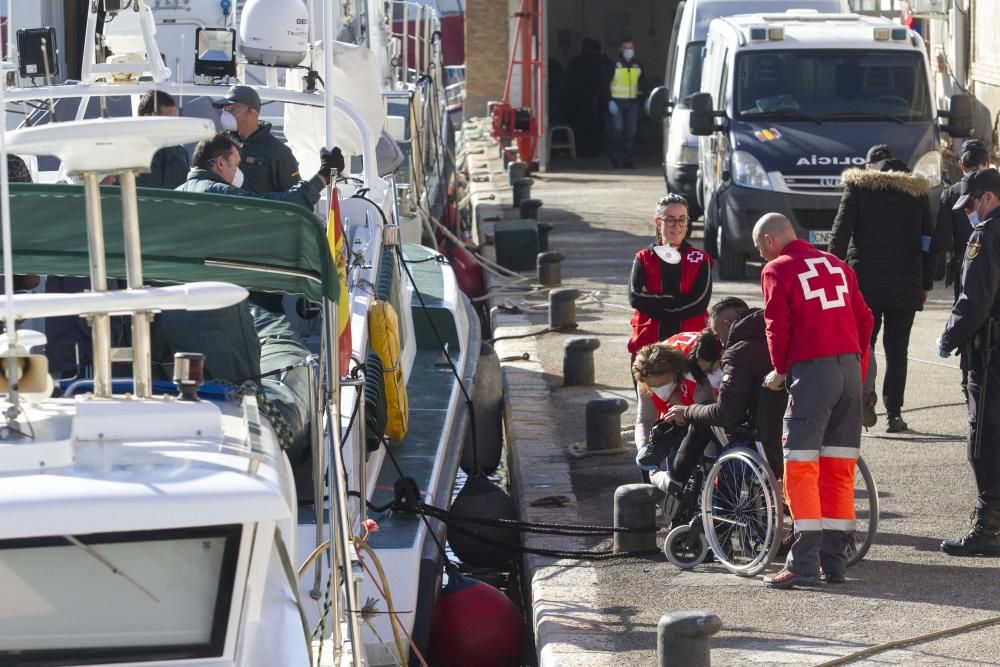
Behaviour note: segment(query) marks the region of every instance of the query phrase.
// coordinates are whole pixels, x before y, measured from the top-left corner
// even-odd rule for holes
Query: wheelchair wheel
[[[755,453],[743,447],[735,447],[723,453],[716,462],[707,476],[702,493],[702,514],[706,538],[715,557],[730,571],[740,576],[756,576],[775,558],[782,534],[783,512],[776,479],[767,464]]]
[[[847,567],[851,567],[864,558],[875,539],[879,521],[879,501],[877,487],[871,472],[863,459],[859,456],[855,469],[855,500],[856,522],[855,530],[849,537]]]
[[[696,539],[689,536],[692,526],[685,524],[676,527],[669,532],[664,542],[663,551],[669,562],[681,569],[691,569],[702,563],[708,555],[708,545],[704,533],[700,533]]]

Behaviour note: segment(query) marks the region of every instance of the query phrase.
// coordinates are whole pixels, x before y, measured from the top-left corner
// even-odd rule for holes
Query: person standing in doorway
[[[640,102],[646,85],[642,65],[635,57],[635,44],[631,38],[623,38],[620,43],[620,56],[610,67],[609,85],[610,99],[608,107],[612,129],[610,147],[610,155],[612,168],[634,169],[632,150],[639,118]]]
[[[961,538],[945,540],[941,545],[942,552],[954,556],[1000,556],[1000,174],[995,168],[971,171],[963,180],[961,196],[954,205],[957,210],[976,211],[979,221],[968,241],[961,275],[962,291],[953,308],[947,324],[936,345],[938,355],[945,359],[955,350],[961,351],[963,369],[967,371],[966,394],[969,414],[968,457],[974,473],[977,491],[972,529]]]
[[[155,187],[169,189],[174,189],[186,181],[190,165],[189,155],[183,145],[163,147],[154,154],[149,172],[140,173],[135,180],[138,187]],[[168,93],[158,90],[149,90],[140,99],[137,111],[139,116],[153,116],[176,117],[178,113],[177,105],[174,98]]]
[[[907,358],[910,335],[916,312],[922,309],[933,283],[935,257],[930,251],[933,228],[928,197],[930,183],[926,179],[910,174],[906,164],[891,156],[886,145],[878,145],[868,152],[877,159],[864,169],[847,169],[842,176],[844,191],[833,226],[829,252],[847,263],[856,273],[861,292],[874,317],[874,329],[870,340],[873,348],[884,322],[883,343],[886,362],[882,392],[887,415],[887,432],[894,434],[908,429],[901,415],[907,376]],[[875,374],[874,354],[869,354],[863,425],[870,427],[875,425]]]
[[[861,435],[863,366],[874,319],[861,294],[854,271],[841,260],[799,239],[786,216],[769,212],[758,221],[753,230],[753,241],[765,263],[761,276],[767,344],[774,370],[765,379],[764,386],[775,391],[785,386],[790,394],[783,424],[784,491],[793,520],[794,540],[783,570],[764,579],[765,586],[782,589],[818,583],[821,566],[825,583],[844,583],[849,535],[855,530],[854,467],[859,454]]]

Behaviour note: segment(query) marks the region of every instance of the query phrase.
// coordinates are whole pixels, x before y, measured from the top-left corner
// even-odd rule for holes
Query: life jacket
[[[633,314],[630,322],[634,333],[628,342],[628,350],[633,356],[643,346],[659,342],[659,321],[637,310]],[[703,263],[711,261],[707,253],[684,243],[681,248],[683,252],[681,263],[681,270],[679,290],[682,295],[690,294]],[[643,264],[646,291],[653,295],[662,293],[661,270],[662,261],[651,248],[644,248],[635,255]],[[708,322],[708,310],[680,322],[681,332],[698,332],[705,328]]]

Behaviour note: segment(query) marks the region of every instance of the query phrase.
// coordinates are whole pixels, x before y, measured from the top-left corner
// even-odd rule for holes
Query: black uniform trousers
[[[967,392],[969,416],[968,456],[976,481],[978,494],[976,504],[978,508],[1000,511],[1000,347],[999,342],[994,335],[992,354],[987,355],[985,348],[985,337],[979,333],[967,346],[963,356],[963,366],[968,368]],[[976,436],[980,437],[979,456],[975,457]]]
[[[884,322],[883,345],[886,359],[883,384],[883,403],[889,415],[899,415],[903,404],[907,375],[907,358],[910,335],[916,311],[911,310],[871,307],[874,318],[874,326],[871,339],[871,348],[875,349],[877,339]]]

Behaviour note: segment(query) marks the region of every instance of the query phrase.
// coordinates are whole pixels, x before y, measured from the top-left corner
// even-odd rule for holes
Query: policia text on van
[[[747,256],[754,251],[750,232],[763,211],[780,212],[791,220],[799,237],[825,247],[840,199],[840,175],[844,169],[864,163],[867,148],[885,142],[915,173],[931,182],[930,203],[935,212],[942,182],[937,115],[948,117],[947,131],[954,136],[967,136],[973,127],[972,100],[965,94],[952,97],[950,113],[937,114],[932,96],[926,52],[920,35],[887,20],[846,14],[749,15],[713,20],[709,31],[700,93],[691,96],[690,132],[700,137],[699,176],[705,208],[706,249],[718,257],[722,278],[742,278]]]

